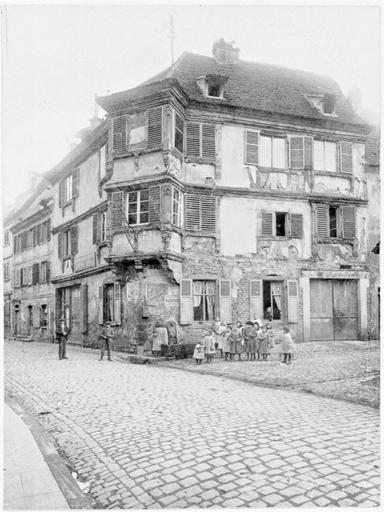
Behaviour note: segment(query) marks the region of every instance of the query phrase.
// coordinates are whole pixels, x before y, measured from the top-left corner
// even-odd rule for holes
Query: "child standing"
[[[212,330],[210,329],[209,328],[203,336],[203,345],[207,363],[208,363],[212,362],[213,356],[215,353],[215,345],[214,340],[212,334]]]
[[[232,330],[231,325],[227,325],[225,332],[223,335],[223,349],[224,357],[225,361],[230,359],[230,355],[231,349],[230,351],[231,343],[231,334]]]
[[[231,351],[231,360],[235,359],[234,358],[234,355],[238,354],[238,358],[239,362],[241,360],[242,346],[242,338],[241,323],[237,321],[237,325],[232,329],[231,338],[230,353]]]
[[[281,351],[283,354],[284,358],[281,364],[291,364],[292,355],[294,351],[294,343],[291,336],[289,327],[285,325],[283,329],[284,333],[281,337],[280,348],[281,346]]]
[[[204,350],[203,346],[199,343],[197,343],[194,350],[193,357],[196,361],[197,366],[198,365],[201,364],[203,359],[204,359]]]
[[[263,326],[261,333],[259,337],[259,348],[260,356],[261,354],[263,360],[267,360],[268,356],[269,354],[270,356],[270,337],[265,326]]]

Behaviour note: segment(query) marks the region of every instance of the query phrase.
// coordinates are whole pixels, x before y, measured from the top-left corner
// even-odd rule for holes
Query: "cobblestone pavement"
[[[5,342],[5,391],[24,405],[29,413],[39,417],[42,425],[52,436],[75,470],[92,485],[90,489],[96,508],[144,508],[306,506],[325,506],[329,505],[373,507],[379,505],[378,411],[369,407],[297,393],[258,387],[228,379],[153,366],[122,364],[118,362],[97,362],[97,351],[68,348],[69,360],[57,360],[57,346],[33,343]]]
[[[212,363],[197,366],[193,359],[170,361],[161,364],[166,366],[238,379],[252,383],[308,391],[322,396],[343,399],[379,408],[379,370],[380,364],[379,341],[365,341],[363,342],[319,342],[301,343],[296,345],[295,362],[291,365],[280,365],[279,352],[279,345],[274,346],[269,361],[246,362],[246,354],[242,354],[243,362],[226,362],[222,359],[215,358]]]

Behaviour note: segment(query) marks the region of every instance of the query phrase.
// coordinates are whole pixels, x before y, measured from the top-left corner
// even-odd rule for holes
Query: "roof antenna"
[[[175,39],[174,22],[174,18],[172,14],[170,17],[169,24],[169,28],[170,32],[169,33],[169,37],[171,40],[171,55],[172,65],[173,67],[174,61],[174,43]]]

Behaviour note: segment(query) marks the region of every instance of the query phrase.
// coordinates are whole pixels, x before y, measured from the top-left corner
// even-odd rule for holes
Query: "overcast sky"
[[[131,88],[170,65],[169,16],[174,15],[176,58],[185,50],[210,56],[213,41],[221,37],[234,41],[239,48],[241,59],[280,65],[330,75],[336,80],[346,95],[353,87],[361,90],[363,109],[377,112],[379,108],[379,31],[380,13],[377,7],[346,7],[216,6],[138,6],[14,5],[7,7],[3,25],[3,72],[3,171],[2,175],[3,205],[7,206],[30,185],[30,176],[34,173],[44,173],[66,155],[78,131],[87,124],[94,112],[94,96]]]

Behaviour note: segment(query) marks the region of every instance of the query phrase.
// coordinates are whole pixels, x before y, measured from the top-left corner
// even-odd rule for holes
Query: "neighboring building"
[[[81,142],[70,152],[68,156],[46,175],[54,189],[54,205],[52,227],[53,250],[51,280],[54,286],[56,323],[61,316],[65,318],[70,331],[69,342],[87,346],[98,343],[99,324],[108,319],[118,291],[113,289],[113,275],[105,259],[108,255],[107,238],[107,197],[102,187],[109,176],[106,165],[107,123],[93,118],[90,128],[79,133]],[[106,295],[105,300],[108,304],[103,311],[98,305],[103,303],[103,289]]]
[[[39,340],[52,340],[53,332],[53,319],[54,305],[50,281],[51,239],[52,192],[48,183],[43,179],[37,186],[26,202],[10,217],[6,219],[6,223],[11,226],[13,242],[13,287],[11,313],[12,319],[12,335],[18,337]]]
[[[102,306],[110,311],[109,318],[117,324],[117,346],[125,350],[132,337],[142,344],[150,333],[153,320],[161,312],[180,321],[184,341],[196,340],[204,326],[218,317],[226,322],[266,316],[266,309],[271,307],[276,331],[287,322],[298,340],[338,340],[366,338],[368,331],[368,298],[369,276],[367,262],[367,187],[363,158],[367,127],[354,112],[333,79],[309,73],[239,60],[239,50],[221,40],[214,43],[213,58],[185,53],[168,69],[136,88],[99,98],[97,103],[109,113],[108,166],[112,174],[105,186],[109,199],[108,261],[115,281],[100,295],[99,313]]]
[[[11,229],[9,224],[4,223],[3,232],[3,314],[4,336],[9,337],[12,332],[12,286],[13,264],[13,242]]]
[[[367,231],[368,263],[370,271],[370,283],[369,294],[370,300],[369,304],[368,327],[370,337],[376,339],[380,339],[380,253],[379,255],[380,247],[380,134],[378,130],[374,130],[369,136],[366,143],[366,151],[365,155],[366,165],[366,174],[368,185],[368,202],[367,225]]]

